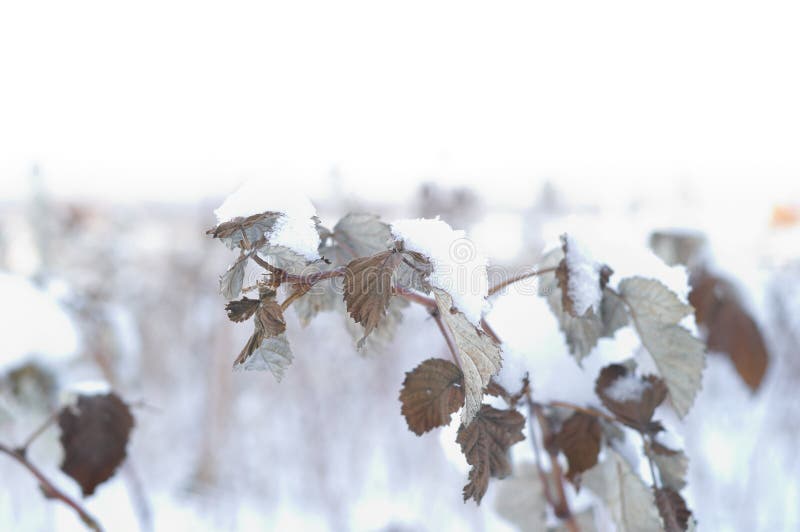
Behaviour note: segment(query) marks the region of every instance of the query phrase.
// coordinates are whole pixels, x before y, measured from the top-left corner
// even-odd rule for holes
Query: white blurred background
[[[800,97],[800,6],[790,2],[492,2],[224,2],[27,2],[0,2],[0,297],[3,442],[16,441],[47,416],[62,389],[81,379],[110,379],[125,397],[153,406],[138,410],[128,468],[86,504],[110,530],[512,530],[492,512],[491,491],[481,508],[460,502],[465,466],[452,452],[453,431],[417,438],[405,428],[396,397],[405,371],[445,348],[423,311],[409,310],[396,342],[376,358],[359,357],[339,316],[325,315],[304,331],[292,316],[288,328],[297,358],[280,386],[266,375],[231,374],[229,367],[247,333],[226,320],[216,282],[231,256],[202,233],[214,224],[212,210],[244,180],[255,176],[308,194],[328,226],[348,211],[370,211],[387,218],[440,215],[456,227],[466,229],[496,264],[513,268],[533,264],[560,232],[574,232],[599,253],[646,247],[651,230],[675,228],[696,230],[707,236],[716,270],[734,280],[770,347],[770,366],[760,388],[751,393],[724,356],[710,355],[703,391],[688,421],[677,429],[692,461],[686,495],[703,531],[797,530],[800,464],[795,455],[800,415],[796,391],[800,378]],[[0,528],[10,530],[81,530],[71,513],[41,498],[34,484],[16,465],[0,456]],[[542,359],[568,356],[543,301],[496,302],[498,331]],[[35,446],[32,455],[68,489],[71,481],[61,475],[55,430]],[[11,375],[33,361],[39,369]]]

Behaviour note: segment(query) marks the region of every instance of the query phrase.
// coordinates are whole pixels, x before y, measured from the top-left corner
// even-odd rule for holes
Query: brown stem
[[[551,504],[554,510],[555,515],[560,518],[571,532],[580,532],[580,529],[571,511],[566,495],[564,487],[563,472],[558,461],[558,451],[550,443],[552,439],[549,423],[544,415],[540,405],[536,404],[528,393],[526,397],[528,402],[529,412],[533,412],[541,430],[544,446],[548,453],[550,458],[552,480],[556,490],[555,504]],[[531,429],[531,437],[534,438],[533,432]]]
[[[430,314],[434,319],[447,345],[452,358],[455,364],[460,368],[461,366],[460,360],[457,354],[457,350],[453,340],[445,327],[438,308],[430,309]]]
[[[413,290],[400,286],[396,286],[392,288],[394,293],[410,301],[421,305],[431,310],[438,309],[435,300],[429,297],[423,295]]]
[[[517,275],[503,281],[489,288],[488,292],[488,296],[491,296],[508,286],[515,283],[541,274],[553,272],[556,270],[556,267],[544,268],[546,269],[528,271]]]
[[[502,342],[500,338],[486,320],[485,318],[481,318],[481,327],[497,344],[501,344]]]
[[[31,433],[25,441],[16,451],[22,455],[26,455],[28,449],[33,442],[48,428],[55,422],[59,414],[58,410],[49,416],[38,428]]]
[[[21,453],[0,443],[0,452],[4,453],[11,457],[28,470],[38,481],[46,496],[59,500],[73,509],[88,528],[96,532],[104,531],[98,521],[93,517],[77,502],[58,488],[33,464]]]

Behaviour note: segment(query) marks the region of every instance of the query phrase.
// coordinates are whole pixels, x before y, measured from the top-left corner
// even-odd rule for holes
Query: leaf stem
[[[102,532],[103,529],[97,520],[86,511],[79,503],[59,489],[34,465],[26,457],[22,452],[10,448],[3,444],[0,444],[0,452],[4,453],[11,457],[28,470],[38,481],[46,496],[59,500],[73,509],[77,514],[83,523],[90,529],[96,532]]]
[[[434,319],[447,345],[454,363],[460,368],[461,368],[460,360],[457,354],[457,350],[453,340],[447,330],[444,324],[438,308],[430,309],[430,314]]]

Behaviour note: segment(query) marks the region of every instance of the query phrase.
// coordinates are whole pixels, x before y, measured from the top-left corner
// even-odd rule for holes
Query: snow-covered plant
[[[594,262],[578,242],[568,235],[532,269],[489,285],[486,260],[464,234],[438,218],[385,222],[371,214],[347,214],[331,228],[323,227],[308,200],[288,190],[263,190],[248,184],[217,209],[218,225],[207,232],[238,253],[220,279],[220,293],[229,301],[225,308],[231,321],[251,323],[252,335],[234,362],[235,369],[269,370],[279,382],[294,358],[287,338],[284,314],[291,306],[305,325],[322,311],[339,311],[345,314],[359,349],[379,349],[392,335],[409,303],[425,307],[448,345],[451,359],[428,358],[407,373],[398,397],[409,429],[419,435],[451,423],[451,415],[461,410],[457,441],[471,469],[462,497],[480,503],[492,478],[510,477],[499,485],[495,506],[502,515],[525,530],[545,530],[548,509],[560,528],[574,531],[591,527],[590,520],[570,509],[570,493],[586,486],[603,501],[620,531],[691,530],[695,523],[680,493],[685,484],[688,457],[664,443],[665,427],[654,417],[657,406],[670,407],[681,418],[688,413],[698,393],[705,364],[704,344],[681,323],[694,309],[657,279],[633,276],[616,281],[610,266]],[[538,291],[555,315],[575,364],[580,365],[602,338],[613,337],[621,328],[632,327],[644,347],[623,364],[609,364],[596,375],[594,404],[576,404],[565,401],[538,401],[527,374],[496,379],[509,354],[491,325],[490,297],[500,297],[507,287],[531,278],[538,279]],[[511,464],[509,448],[525,439],[525,425],[536,455],[536,465]],[[641,473],[628,451],[632,442],[650,466]],[[640,366],[657,368],[657,374],[641,374]]]

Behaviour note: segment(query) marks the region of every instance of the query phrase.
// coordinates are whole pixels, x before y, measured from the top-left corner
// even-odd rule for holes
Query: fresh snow
[[[614,401],[621,402],[632,401],[636,401],[640,400],[644,391],[650,387],[650,383],[640,378],[632,373],[630,373],[613,381],[611,385],[606,388],[604,392],[607,397]]]
[[[49,362],[65,359],[74,355],[78,348],[78,335],[71,320],[54,297],[33,285],[30,281],[20,276],[0,273],[0,293],[4,294],[0,302],[0,321],[3,325],[2,351],[0,349],[0,372],[14,368],[33,358],[38,358]]]
[[[403,240],[405,249],[423,254],[430,259],[432,270],[429,281],[432,286],[443,290],[452,296],[454,306],[464,314],[470,322],[477,325],[488,305],[486,299],[488,291],[487,258],[478,251],[473,241],[468,239],[464,230],[453,230],[448,224],[438,218],[432,219],[409,219],[396,221],[391,224],[391,232],[396,241]]]
[[[590,307],[597,313],[602,297],[599,274],[601,266],[592,259],[579,242],[569,235],[564,235],[563,239],[567,247],[566,257],[566,263],[569,274],[568,279],[567,293],[573,303],[574,309],[578,316],[583,316]]]
[[[265,212],[277,212],[282,213],[267,236],[270,244],[288,248],[310,260],[318,260],[319,237],[315,223],[316,209],[306,196],[299,192],[296,187],[282,185],[266,179],[252,179],[247,181],[238,189],[226,198],[222,205],[214,211],[218,224],[239,217],[245,217]]]

